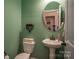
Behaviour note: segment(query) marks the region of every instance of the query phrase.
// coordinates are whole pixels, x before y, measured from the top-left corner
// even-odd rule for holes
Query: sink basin
[[[59,39],[54,40],[46,39],[42,41],[44,45],[44,46],[48,47],[50,52],[49,53],[49,59],[55,59],[55,52],[56,48],[59,48],[63,42],[58,40]]]
[[[54,40],[46,39],[42,41],[45,46],[51,48],[59,48],[61,45],[62,41]]]

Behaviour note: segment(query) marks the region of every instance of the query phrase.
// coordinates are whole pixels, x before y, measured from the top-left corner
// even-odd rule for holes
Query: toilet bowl
[[[30,55],[31,54],[24,53],[20,53],[22,54],[18,54],[15,58],[16,59],[29,59]]]
[[[25,38],[24,37],[23,42],[24,53],[21,53],[16,56],[15,59],[29,59],[31,54],[33,51],[35,44],[35,42],[33,38]]]

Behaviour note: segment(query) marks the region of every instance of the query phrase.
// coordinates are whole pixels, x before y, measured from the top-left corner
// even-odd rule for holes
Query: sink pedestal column
[[[53,48],[49,48],[50,52],[49,57],[49,59],[55,59],[55,49]]]

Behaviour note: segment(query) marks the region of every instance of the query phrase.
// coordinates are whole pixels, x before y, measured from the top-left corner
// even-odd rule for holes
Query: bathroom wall
[[[4,5],[5,3],[4,7],[5,11],[4,9],[5,16],[4,14],[4,48],[6,52],[10,57],[10,59],[15,59],[13,58],[17,53],[19,45],[19,35],[21,31],[21,0],[4,0]]]
[[[48,50],[49,52],[48,48],[46,48],[42,43],[42,39],[43,41],[46,37],[47,38],[51,36],[51,34],[55,34],[51,32],[52,31],[46,30],[48,29],[44,26],[42,18],[42,13],[46,6],[46,2],[43,0],[22,0],[22,34],[21,32],[22,37],[21,35],[22,39],[21,40],[25,37],[33,37],[35,39],[36,43],[36,45],[34,51],[32,55],[32,57],[35,57],[41,59],[48,59],[49,58],[48,55],[49,57],[49,53]],[[32,23],[34,26],[34,28],[30,34],[27,30],[26,31],[25,25],[28,23]],[[22,49],[22,47],[19,48]]]

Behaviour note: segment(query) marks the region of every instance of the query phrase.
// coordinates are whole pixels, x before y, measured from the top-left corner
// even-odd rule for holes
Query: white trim
[[[58,11],[60,9],[56,9],[52,10],[45,10],[42,12],[51,12]]]
[[[61,5],[59,5],[59,29],[61,25]]]

